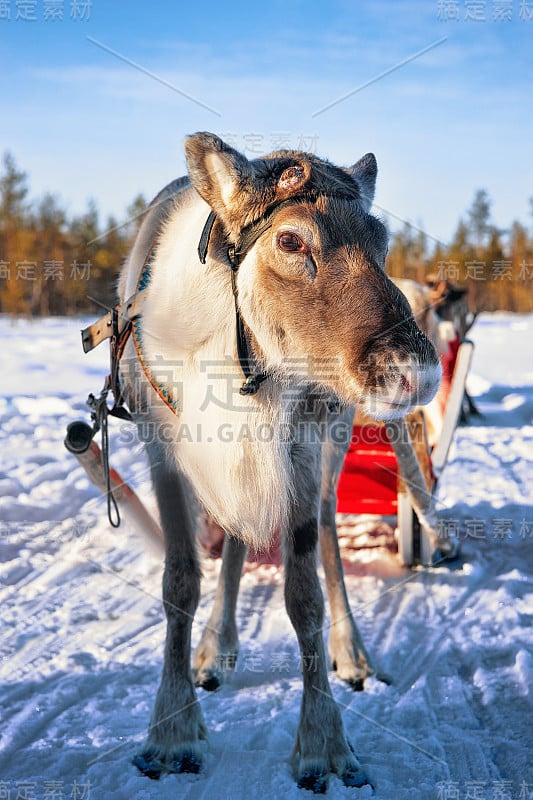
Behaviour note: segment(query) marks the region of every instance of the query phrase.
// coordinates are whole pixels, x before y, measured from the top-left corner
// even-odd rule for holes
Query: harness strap
[[[231,282],[235,305],[236,323],[236,332],[237,352],[240,365],[246,379],[239,391],[243,395],[251,395],[257,393],[260,386],[268,377],[268,372],[255,372],[252,367],[253,359],[250,354],[250,348],[245,325],[240,312],[238,301],[238,291],[236,279],[239,264],[247,251],[259,237],[272,224],[271,220],[261,219],[259,226],[254,226],[255,238],[240,245],[238,257],[234,245],[228,245],[228,256],[231,266]],[[198,255],[201,263],[206,264],[207,255],[211,233],[216,219],[216,213],[212,210],[208,216],[201,235],[198,247]]]
[[[113,527],[118,528],[121,522],[119,508],[111,486],[111,481],[109,459],[108,415],[115,413],[107,406],[107,396],[111,387],[110,376],[106,376],[103,388],[98,398],[91,392],[88,397],[87,402],[92,411],[91,416],[93,423],[93,427],[90,431],[90,439],[92,440],[98,431],[101,430],[101,450],[105,484],[105,493],[107,504],[107,513],[109,522]]]
[[[112,491],[111,483],[109,459],[108,415],[113,413],[113,409],[109,409],[105,401],[105,394],[102,402],[98,406],[96,423],[101,429],[102,453],[102,460],[104,471],[106,491],[107,509],[108,519],[112,527],[119,528],[121,521],[120,514],[117,501]],[[117,404],[117,399],[115,395],[115,408]]]
[[[131,334],[137,356],[144,372],[153,388],[166,405],[176,414],[178,407],[177,403],[166,386],[156,380],[145,358],[142,337],[141,317],[144,298],[144,291],[150,283],[151,269],[156,256],[157,246],[155,242],[147,254],[137,282],[136,292],[125,303],[118,305],[95,323],[82,331],[82,341],[84,352],[88,352],[106,339],[110,338],[110,374],[106,380],[107,388],[112,390],[115,402],[113,407],[106,412],[124,420],[133,421],[131,414],[124,406],[124,400],[120,384],[119,375],[120,360]]]
[[[198,253],[200,261],[203,265],[206,263],[207,254],[209,242],[213,226],[216,219],[216,213],[212,210],[208,216],[202,232],[198,246]]]
[[[251,395],[256,394],[259,389],[261,384],[269,377],[267,371],[257,372],[250,368],[253,361],[250,357],[250,349],[245,326],[238,305],[238,291],[236,281],[237,271],[232,268],[231,276],[232,288],[234,297],[236,314],[236,329],[237,351],[240,365],[246,379],[239,391],[241,395]]]
[[[110,340],[110,369],[109,384],[114,397],[114,406],[109,410],[109,414],[128,421],[133,421],[131,414],[124,406],[125,402],[119,378],[119,374],[120,360],[122,356],[127,342],[131,334],[132,328],[132,320],[128,319],[120,331],[118,318],[119,313],[116,307],[113,311],[113,334]]]
[[[127,342],[131,334],[133,319],[141,313],[142,299],[137,291],[125,303],[116,306],[104,316],[82,331],[82,345],[85,353],[89,352],[106,339],[110,339],[110,374],[106,380],[107,390],[111,389],[114,399],[114,404],[112,408],[106,408],[108,414],[127,421],[133,421],[131,414],[125,407],[125,402],[119,380],[119,365]]]
[[[114,404],[112,408],[106,407],[106,413],[127,421],[133,421],[131,414],[125,407],[125,402],[120,384],[119,375],[120,360],[132,331],[133,321],[141,314],[143,297],[138,291],[122,304],[116,306],[93,324],[82,330],[82,345],[85,353],[89,352],[106,339],[110,339],[110,371],[104,387],[107,393],[111,389],[114,399]],[[104,425],[102,425],[102,435],[104,438]]]

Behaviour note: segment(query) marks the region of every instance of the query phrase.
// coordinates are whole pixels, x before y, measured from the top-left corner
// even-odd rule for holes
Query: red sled
[[[388,437],[385,425],[374,422],[359,424],[356,419],[337,489],[337,513],[376,515],[397,518],[396,535],[400,559],[408,566],[431,562],[431,547],[414,511],[407,487],[399,473],[397,459]],[[458,338],[449,343],[448,353],[442,358],[443,376],[437,399],[442,416],[439,437],[433,448],[429,443],[427,429],[427,412],[421,407],[407,417],[411,441],[426,484],[428,495],[434,496],[438,480],[444,468],[462,407],[466,380],[473,352],[473,342],[466,340],[460,342]]]

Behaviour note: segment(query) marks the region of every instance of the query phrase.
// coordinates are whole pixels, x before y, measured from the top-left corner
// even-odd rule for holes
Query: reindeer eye
[[[278,235],[277,242],[279,248],[284,252],[292,253],[301,252],[306,252],[307,248],[301,238],[296,234],[292,232],[283,232]]]

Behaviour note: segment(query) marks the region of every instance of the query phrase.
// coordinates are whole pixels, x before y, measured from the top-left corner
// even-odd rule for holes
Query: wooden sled
[[[413,508],[413,500],[408,485],[401,476],[396,455],[390,443],[386,425],[378,423],[358,424],[357,419],[339,480],[337,491],[339,513],[366,514],[397,517],[396,535],[400,560],[408,566],[432,563],[433,547]],[[466,382],[473,351],[473,343],[467,339],[462,342],[456,340],[450,343],[450,352],[443,360],[443,378],[438,397],[443,406],[442,425],[438,442],[431,448],[428,441],[426,413],[422,407],[407,416],[409,435],[426,485],[428,505],[434,506],[434,496],[438,481],[446,464],[450,447],[462,408]]]

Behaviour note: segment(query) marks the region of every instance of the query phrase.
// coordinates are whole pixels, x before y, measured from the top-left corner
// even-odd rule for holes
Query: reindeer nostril
[[[402,390],[409,394],[413,393],[414,389],[413,385],[410,382],[403,373],[400,377],[400,383]]]

